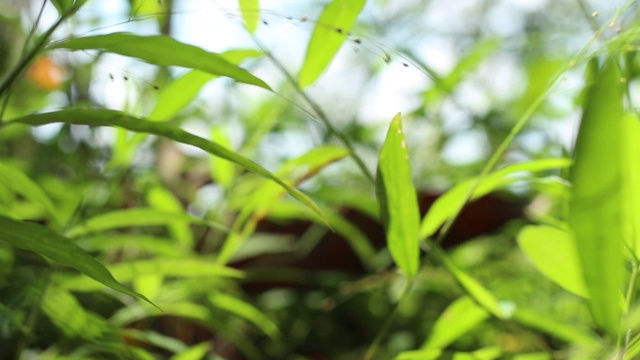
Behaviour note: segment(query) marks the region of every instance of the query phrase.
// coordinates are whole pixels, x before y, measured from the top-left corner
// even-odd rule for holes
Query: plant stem
[[[74,11],[70,11],[61,15],[58,19],[45,33],[41,35],[39,41],[25,54],[14,68],[0,85],[0,99],[6,94],[7,98],[9,96],[9,92],[16,80],[23,72],[27,67],[31,63],[46,44],[49,38],[58,27]],[[0,123],[2,123],[2,119],[0,116]]]
[[[254,40],[276,66],[282,72],[298,94],[306,101],[316,114],[318,118],[326,127],[330,134],[339,139],[350,152],[351,156],[367,179],[372,183],[375,184],[375,179],[366,166],[363,160],[358,156],[352,143],[346,135],[337,130],[319,105],[309,97],[299,85],[295,78],[287,70],[284,66],[272,53],[268,51],[254,37]]]
[[[401,304],[407,298],[414,283],[415,279],[407,279],[407,281],[400,297],[391,312],[388,316],[385,322],[372,343],[368,349],[363,359],[366,360],[371,360],[377,351],[380,344],[389,331],[392,323],[396,316]]]

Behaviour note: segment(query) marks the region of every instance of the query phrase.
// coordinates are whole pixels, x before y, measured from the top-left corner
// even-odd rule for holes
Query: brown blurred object
[[[231,265],[246,269],[261,269],[254,272],[260,276],[245,284],[245,289],[258,291],[277,286],[305,286],[305,284],[295,284],[290,281],[268,281],[265,276],[269,269],[285,267],[306,270],[314,270],[337,271],[354,274],[361,274],[368,271],[354,252],[346,239],[338,233],[327,231],[313,249],[302,258],[293,254],[266,254],[237,262]],[[513,219],[525,219],[524,209],[528,202],[513,197],[490,194],[467,204],[442,242],[442,247],[449,248],[474,238],[497,231],[505,224]],[[376,248],[385,247],[386,239],[385,230],[379,221],[355,209],[345,208],[340,211],[346,219],[362,231]],[[269,220],[263,220],[258,224],[257,232],[280,235],[291,235],[299,239],[312,225],[311,221],[293,220],[286,223],[279,223]],[[441,194],[422,191],[419,195],[420,212],[423,216]]]
[[[27,70],[26,74],[27,78],[40,88],[46,91],[52,91],[60,88],[64,80],[64,70],[48,57],[43,55],[36,59],[33,63]]]

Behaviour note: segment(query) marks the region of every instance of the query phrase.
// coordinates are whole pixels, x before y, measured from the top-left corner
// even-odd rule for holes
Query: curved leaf
[[[183,143],[195,146],[211,154],[231,161],[249,170],[274,181],[284,188],[289,194],[309,207],[324,220],[325,218],[319,207],[306,195],[293,187],[261,166],[249,159],[220,145],[187,132],[170,124],[158,122],[154,122],[118,111],[102,109],[67,109],[53,112],[29,115],[9,121],[8,123],[19,123],[36,126],[59,122],[73,124],[78,124],[94,126],[106,126],[119,127],[136,132],[140,132],[158,135]]]
[[[443,349],[463,335],[474,328],[488,318],[491,315],[466,295],[452,302],[439,317],[433,327],[430,335],[422,347],[423,350],[428,349]]]
[[[415,187],[412,182],[408,151],[402,127],[401,115],[397,114],[390,124],[385,142],[380,152],[376,183],[376,191],[381,210],[382,219],[387,231],[387,243],[392,256],[397,265],[410,277],[417,274],[419,263],[419,239],[418,234],[420,217]]]
[[[299,75],[299,83],[301,87],[306,87],[315,81],[325,69],[337,52],[345,40],[345,36],[351,29],[356,19],[366,2],[366,0],[332,0],[324,9],[317,22],[307,48],[305,60]]]
[[[139,298],[152,304],[146,297],[131,290],[120,284],[104,266],[69,239],[61,236],[40,225],[33,223],[17,221],[0,215],[0,240],[5,241],[18,248],[35,252],[46,257],[59,264],[71,267],[75,269],[108,287],[126,294]]]
[[[56,49],[63,48],[73,50],[100,50],[137,58],[161,66],[179,66],[203,71],[216,75],[226,76],[241,82],[259,86],[271,91],[267,84],[244,69],[232,64],[221,55],[207,51],[199,47],[183,43],[165,35],[142,36],[129,33],[120,32],[103,35],[90,36],[86,37],[71,38],[54,43],[47,49]]]

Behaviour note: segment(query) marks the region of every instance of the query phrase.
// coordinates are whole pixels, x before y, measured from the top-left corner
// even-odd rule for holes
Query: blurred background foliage
[[[3,105],[3,119],[64,107],[113,109],[172,123],[203,137],[213,139],[297,184],[323,207],[336,232],[331,232],[298,203],[269,187],[265,180],[195,148],[119,129],[57,124],[38,127],[5,127],[0,132],[0,164],[20,169],[49,195],[61,224],[51,224],[44,207],[0,184],[0,213],[57,227],[105,264],[119,280],[151,299],[162,311],[115,292],[33,254],[0,243],[0,357],[32,359],[97,358],[246,359],[361,359],[389,318],[406,280],[393,267],[377,217],[373,185],[344,152],[341,142],[317,118],[309,103],[297,93],[268,53],[291,74],[299,72],[309,37],[324,4],[316,1],[263,1],[253,11],[260,20],[253,39],[243,27],[242,15],[235,0],[90,1],[52,36],[54,41],[71,36],[131,31],[137,34],[161,33],[227,56],[270,84],[274,93],[223,78],[186,76],[184,69],[162,68],[109,53],[57,50],[40,56],[11,90],[12,96]],[[306,93],[349,140],[372,173],[390,120],[398,111],[403,113],[414,178],[423,213],[440,193],[479,173],[487,160],[539,95],[549,90],[549,95],[508,149],[500,164],[567,155],[577,130],[584,70],[583,58],[571,65],[553,88],[548,83],[603,25],[606,30],[595,40],[603,42],[636,25],[638,7],[632,6],[612,26],[606,26],[622,2],[527,0],[400,1],[370,0],[331,66]],[[454,261],[502,299],[527,306],[559,322],[583,328],[589,325],[588,311],[580,299],[540,276],[514,241],[522,224],[551,219],[566,212],[567,186],[561,171],[530,175],[469,206],[445,242]],[[435,261],[426,255],[411,295],[401,303],[375,358],[388,359],[424,344],[444,309],[465,293]],[[581,358],[572,340],[515,322],[489,318],[447,345],[445,356],[486,349],[468,358]],[[40,10],[42,1],[0,1],[0,78],[16,64]],[[46,1],[37,33],[57,19],[56,9]],[[637,69],[636,52],[629,52],[629,69]]]

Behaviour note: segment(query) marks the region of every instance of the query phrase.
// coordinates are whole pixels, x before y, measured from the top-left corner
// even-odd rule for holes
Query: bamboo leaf
[[[358,16],[365,4],[367,0],[332,0],[324,9],[317,22],[308,45],[304,63],[299,74],[299,83],[301,87],[306,87],[315,81],[325,69],[331,61],[345,40],[345,36],[352,28]]]
[[[18,248],[35,252],[48,258],[55,262],[75,269],[95,280],[100,283],[113,289],[151,303],[146,297],[131,290],[120,284],[104,266],[69,239],[61,236],[38,224],[18,221],[0,215],[0,240],[5,241]]]
[[[280,331],[275,323],[252,305],[235,297],[221,293],[215,293],[209,296],[209,301],[216,307],[232,313],[249,321],[259,328],[273,340],[277,340],[281,335]]]
[[[161,66],[179,66],[204,71],[215,75],[226,76],[241,82],[259,86],[271,91],[267,84],[244,69],[232,64],[219,54],[206,51],[199,47],[183,43],[165,35],[142,36],[129,33],[120,32],[103,35],[71,38],[54,43],[47,48],[50,49],[89,50],[98,50],[116,53],[122,55],[137,58]]]
[[[574,237],[569,233],[560,229],[549,226],[525,226],[518,235],[518,243],[523,250],[543,275],[567,290],[572,292],[577,295],[584,297],[588,297],[588,291],[586,287]]]
[[[102,109],[68,109],[49,113],[33,114],[12,120],[8,123],[19,123],[36,126],[59,122],[73,124],[80,124],[94,126],[104,126],[119,127],[136,132],[148,133],[165,137],[175,141],[195,146],[213,155],[226,159],[260,175],[274,181],[284,188],[289,194],[309,207],[323,219],[325,219],[320,209],[309,197],[269,171],[247,158],[220,145],[189,133],[177,127],[166,123],[154,122],[118,111]]]
[[[390,124],[385,142],[380,152],[376,183],[376,187],[383,223],[386,227],[388,247],[395,262],[408,276],[412,277],[417,274],[419,263],[419,242],[418,233],[420,217],[416,191],[411,179],[411,170],[409,160],[409,155],[402,126],[401,114],[397,114]]]
[[[245,26],[250,33],[254,33],[258,26],[259,22],[259,11],[258,13],[259,5],[259,0],[239,0],[240,9],[241,11]]]
[[[619,300],[623,281],[623,238],[625,201],[623,191],[625,186],[623,172],[625,153],[620,140],[624,135],[622,92],[619,69],[615,63],[610,59],[600,71],[594,83],[587,93],[586,104],[575,147],[575,163],[571,172],[571,180],[573,187],[570,209],[569,222],[577,241],[578,251],[584,273],[585,280],[589,293],[589,307],[595,322],[613,337],[618,333],[622,311]]]
[[[469,200],[473,200],[514,182],[519,180],[526,179],[527,173],[532,172],[538,172],[553,169],[558,169],[567,167],[571,165],[571,160],[564,158],[548,158],[546,159],[539,159],[521,163],[511,164],[488,175],[478,183],[474,191]],[[462,208],[472,187],[480,179],[472,178],[455,186],[442,195],[435,201],[422,221],[420,229],[420,238],[423,239],[435,234],[442,225],[448,220],[456,215]]]
[[[468,297],[464,296],[456,300],[446,308],[436,321],[427,340],[422,347],[423,350],[430,349],[443,349],[463,335],[474,328],[485,320],[490,317],[489,313]]]

